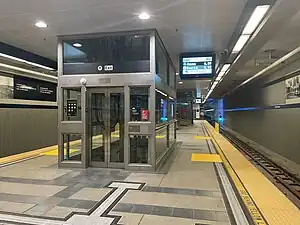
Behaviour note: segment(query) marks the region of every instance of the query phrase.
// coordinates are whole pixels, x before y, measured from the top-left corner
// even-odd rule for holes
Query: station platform
[[[101,169],[97,168],[79,169],[65,169],[57,168],[57,156],[48,153],[55,149],[45,149],[10,157],[0,159],[0,224],[16,224],[95,225],[99,224],[160,225],[206,225],[210,224],[221,225],[235,224],[240,225],[254,224],[285,225],[295,225],[300,224],[300,210],[236,149],[220,134],[210,125],[204,121],[196,121],[193,126],[178,129],[177,137],[177,146],[164,170],[156,173],[141,173],[115,169]]]

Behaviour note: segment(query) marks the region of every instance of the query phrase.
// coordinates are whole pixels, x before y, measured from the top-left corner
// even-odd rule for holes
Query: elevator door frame
[[[123,157],[124,157],[123,162],[110,162],[111,146],[110,124],[111,120],[110,118],[111,106],[110,102],[111,100],[110,94],[115,93],[121,93],[123,96],[123,122],[124,122],[123,126],[124,132],[125,130],[125,94],[124,87],[99,87],[95,88],[88,88],[87,92],[88,96],[88,109],[89,111],[87,120],[88,124],[87,131],[88,132],[87,139],[88,164],[89,167],[110,168],[118,168],[125,169],[125,156],[127,153],[127,149],[125,146],[125,132],[123,134],[123,152],[124,150]],[[104,114],[105,121],[104,142],[104,158],[105,156],[104,162],[92,161],[92,137],[93,137],[92,132],[92,94],[98,94],[105,94],[105,101],[104,106],[106,110]]]

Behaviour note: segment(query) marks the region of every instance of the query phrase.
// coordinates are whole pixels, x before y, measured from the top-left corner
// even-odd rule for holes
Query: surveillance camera
[[[80,81],[80,82],[82,85],[86,85],[87,81],[85,78],[81,78]]]

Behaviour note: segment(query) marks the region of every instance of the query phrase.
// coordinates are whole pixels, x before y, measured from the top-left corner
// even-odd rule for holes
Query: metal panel
[[[22,108],[18,109],[12,108],[0,108],[0,157],[16,154],[28,151],[50,146],[57,144],[57,109],[32,109]]]
[[[153,79],[150,73],[138,73],[134,74],[104,74],[84,75],[86,74],[80,75],[64,75],[59,78],[60,85],[64,87],[75,87],[82,86],[80,82],[81,78],[85,78],[87,82],[85,87],[109,87],[118,86],[118,87],[126,85],[150,85],[153,83]]]

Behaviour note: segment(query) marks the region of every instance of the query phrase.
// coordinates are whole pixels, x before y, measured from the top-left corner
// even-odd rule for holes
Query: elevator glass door
[[[124,92],[123,88],[94,88],[89,90],[90,110],[89,122],[90,126],[89,125],[90,157],[89,164],[96,167],[125,168],[124,159]]]

